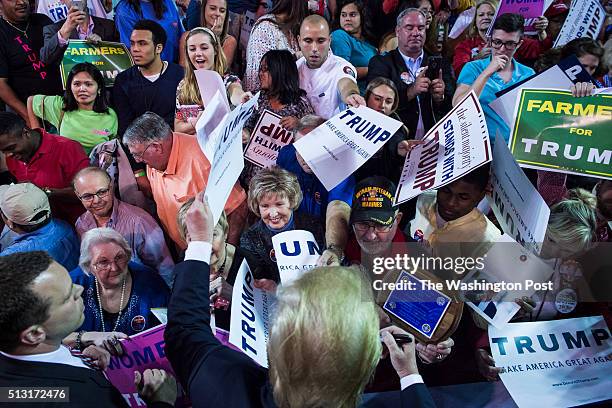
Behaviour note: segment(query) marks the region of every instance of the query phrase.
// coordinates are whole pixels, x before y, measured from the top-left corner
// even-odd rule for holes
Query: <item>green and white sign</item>
[[[62,82],[65,90],[68,75],[73,67],[77,64],[87,62],[91,63],[99,69],[103,76],[106,87],[112,87],[116,76],[121,72],[129,68],[134,64],[130,53],[125,45],[121,43],[109,42],[89,43],[84,40],[70,40],[62,60],[61,67]]]
[[[612,94],[601,94],[580,98],[574,98],[569,91],[522,89],[515,112],[515,120],[510,140],[510,150],[521,167],[612,179]]]

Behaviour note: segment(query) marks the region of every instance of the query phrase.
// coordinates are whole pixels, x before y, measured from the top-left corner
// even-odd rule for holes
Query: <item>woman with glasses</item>
[[[84,321],[78,332],[65,339],[64,343],[81,349],[91,344],[106,347],[111,353],[122,354],[117,340],[143,331],[160,323],[151,312],[151,308],[166,307],[169,300],[169,289],[159,275],[148,268],[131,262],[131,250],[125,239],[115,230],[108,228],[96,228],[85,233],[82,238],[79,267],[70,273],[73,283],[83,286]]]
[[[491,55],[492,51],[492,46],[488,43],[486,35],[494,19],[496,8],[498,2],[494,0],[481,0],[476,7],[474,19],[467,31],[467,38],[457,44],[454,53],[452,65],[458,77],[465,64],[471,61],[485,58]],[[523,62],[534,62],[537,57],[552,46],[552,41],[547,39],[547,33],[548,21],[546,17],[542,16],[536,19],[534,26],[537,31],[537,35],[538,39],[524,38],[522,44],[516,53],[516,60]]]
[[[458,77],[456,90],[452,100],[454,106],[466,95],[473,90],[478,97],[483,108],[491,141],[494,142],[498,132],[507,143],[510,132],[508,125],[488,104],[497,98],[496,93],[535,74],[534,70],[516,61],[514,55],[523,42],[524,18],[517,14],[506,13],[498,17],[494,24],[489,44],[492,49],[491,56],[467,63]]]

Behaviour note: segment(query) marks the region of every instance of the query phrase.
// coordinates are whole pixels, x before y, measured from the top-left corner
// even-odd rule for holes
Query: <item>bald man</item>
[[[317,115],[323,118],[328,119],[341,111],[348,105],[355,107],[366,104],[359,91],[356,79],[356,70],[354,66],[342,58],[334,55],[330,49],[330,32],[328,23],[324,18],[318,15],[311,15],[303,20],[298,38],[303,57],[298,60],[297,64],[300,80],[300,87],[306,91],[307,97],[311,103]]]

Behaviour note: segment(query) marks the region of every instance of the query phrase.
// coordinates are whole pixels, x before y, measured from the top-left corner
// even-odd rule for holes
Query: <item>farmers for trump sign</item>
[[[476,168],[491,161],[491,148],[483,111],[474,92],[472,91],[424,136],[424,144],[417,146],[407,154],[395,198],[395,205],[410,200],[427,190],[440,187],[450,183]]]
[[[84,40],[70,40],[62,60],[60,68],[62,79],[62,83],[65,88],[68,75],[72,68],[79,63],[89,62],[97,67],[101,71],[106,87],[112,87],[116,76],[121,72],[129,68],[134,64],[131,55],[124,44],[111,42],[100,42],[96,44],[90,43]]]
[[[519,407],[564,407],[581,405],[612,398],[612,390],[610,386],[610,375],[612,368],[612,342],[609,329],[601,316],[539,322],[511,323],[500,329],[490,325],[488,331],[492,355],[497,367],[503,368],[500,377],[508,391]]]
[[[610,165],[612,153],[612,94],[600,94],[576,99],[569,91],[523,89],[517,103],[516,116],[510,140],[510,150],[520,166],[544,170],[612,179],[612,169]]]

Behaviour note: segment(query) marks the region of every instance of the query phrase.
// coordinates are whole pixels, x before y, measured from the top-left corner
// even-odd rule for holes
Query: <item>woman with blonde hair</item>
[[[281,281],[273,252],[272,237],[281,232],[292,230],[307,230],[313,234],[320,250],[324,250],[324,228],[320,219],[304,214],[296,212],[302,200],[302,191],[296,176],[292,173],[279,167],[275,167],[261,169],[250,181],[247,202],[249,209],[260,219],[241,235],[240,244],[255,278],[263,280],[261,284],[266,284],[266,288],[272,288]]]
[[[379,319],[369,285],[357,270],[341,267],[326,267],[313,269],[277,292],[276,310],[271,320],[267,350],[270,371],[264,369],[242,353],[221,345],[214,338],[210,325],[208,267],[207,260],[213,227],[210,209],[200,193],[187,215],[187,227],[190,235],[199,239],[189,244],[187,260],[177,266],[177,278],[168,313],[169,318],[165,334],[166,352],[178,378],[191,398],[201,406],[271,407],[355,407],[359,404],[361,395],[382,354],[381,341],[387,347],[394,368],[401,380],[402,387],[400,407],[431,407],[435,406],[418,372],[415,355],[414,338],[399,328],[392,326],[379,331]],[[242,348],[251,353],[255,351],[251,346],[260,332],[252,331],[248,321],[251,313],[247,296],[251,280],[247,277],[244,284],[245,292],[241,301],[243,318]],[[410,340],[400,345],[397,339],[401,334]],[[229,373],[231,377],[223,376],[218,373]],[[198,247],[203,251],[196,255]]]
[[[204,27],[197,27],[187,33],[183,51],[187,59],[184,64],[185,72],[184,79],[177,85],[176,102],[175,131],[188,134],[196,134],[195,125],[199,117],[205,108],[202,99],[194,71],[199,69],[212,70],[219,74],[223,79],[230,104],[237,105],[244,101],[248,95],[243,90],[238,77],[227,73],[227,63],[220,43],[217,37],[211,29]]]

